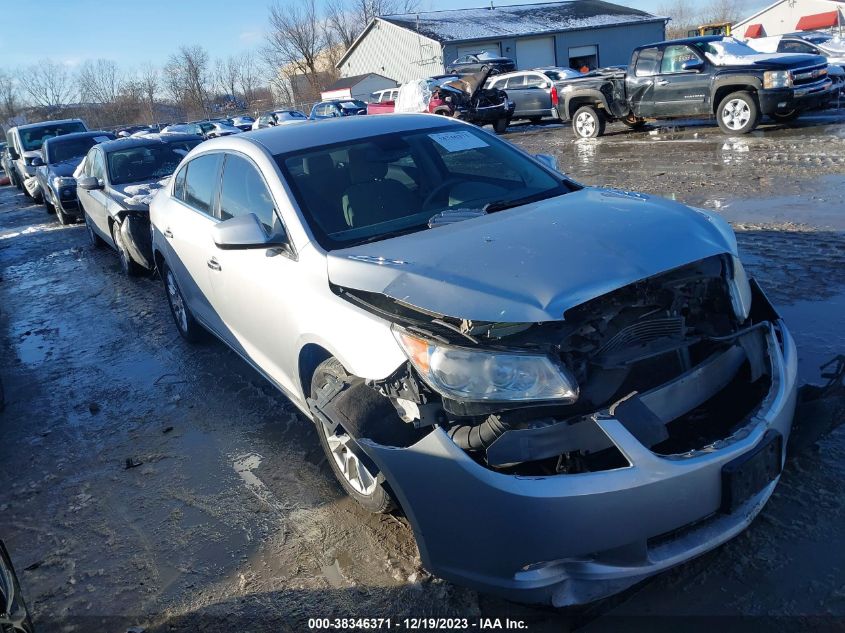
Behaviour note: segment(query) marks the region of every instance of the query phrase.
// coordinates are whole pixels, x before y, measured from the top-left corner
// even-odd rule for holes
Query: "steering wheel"
[[[450,187],[461,182],[458,178],[450,178],[438,185],[424,200],[422,204],[422,209],[426,210],[439,194],[440,194],[445,190]]]

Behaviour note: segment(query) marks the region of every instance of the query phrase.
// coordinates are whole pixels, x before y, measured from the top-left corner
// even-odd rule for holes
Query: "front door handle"
[[[213,257],[207,261],[207,265],[211,270],[218,271],[222,270],[222,269],[219,263],[216,259],[216,258]]]
[[[670,82],[667,80],[661,80],[657,82],[658,87],[659,86],[664,86],[669,84]]]
[[[163,235],[167,238],[173,238],[173,234],[169,228],[169,227],[163,231]]]

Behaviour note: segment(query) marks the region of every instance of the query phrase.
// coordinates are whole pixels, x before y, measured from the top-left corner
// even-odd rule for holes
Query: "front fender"
[[[148,212],[142,211],[125,211],[114,218],[118,222],[121,235],[131,258],[140,265],[150,270],[154,269],[154,261],[152,249],[152,237]]]

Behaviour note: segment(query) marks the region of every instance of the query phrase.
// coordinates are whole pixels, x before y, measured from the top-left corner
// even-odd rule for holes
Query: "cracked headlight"
[[[70,177],[53,177],[53,184],[54,188],[58,190],[65,187],[75,186],[76,182],[74,178]]]
[[[484,351],[446,345],[418,337],[395,327],[394,335],[414,367],[431,388],[448,398],[465,401],[538,401],[561,400],[568,403],[576,401],[578,397],[578,385],[565,368],[546,355],[512,352]]]
[[[729,282],[731,301],[734,312],[740,322],[745,322],[748,318],[751,310],[752,294],[749,280],[746,272],[739,258],[735,256],[731,258],[732,262],[732,276]]]
[[[764,89],[791,88],[793,84],[791,73],[788,71],[779,70],[781,71],[768,71],[764,72]]]

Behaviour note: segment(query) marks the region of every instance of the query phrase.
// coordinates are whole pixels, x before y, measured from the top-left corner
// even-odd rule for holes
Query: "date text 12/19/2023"
[[[402,618],[398,619],[379,617],[375,618],[309,618],[307,627],[311,630],[426,630],[434,631],[447,630],[487,630],[494,631],[517,630],[528,630],[528,624],[523,620],[507,618],[479,618],[475,619],[465,618],[432,617],[410,618]]]

